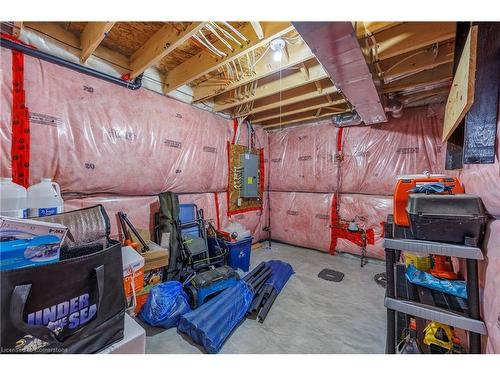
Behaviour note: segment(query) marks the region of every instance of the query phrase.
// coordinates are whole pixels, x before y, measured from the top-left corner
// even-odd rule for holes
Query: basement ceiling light
[[[272,51],[274,51],[273,59],[276,61],[281,61],[283,50],[285,47],[285,40],[281,38],[275,38],[277,39],[273,39],[270,43],[270,47]]]

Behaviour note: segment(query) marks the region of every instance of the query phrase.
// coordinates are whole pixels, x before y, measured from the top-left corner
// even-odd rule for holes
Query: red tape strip
[[[12,178],[14,182],[27,188],[29,185],[29,171],[30,149],[30,134],[29,111],[25,104],[24,77],[24,54],[18,51],[12,50],[12,139],[11,148],[12,170]]]

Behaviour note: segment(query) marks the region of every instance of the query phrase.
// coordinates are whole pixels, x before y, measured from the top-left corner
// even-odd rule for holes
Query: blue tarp
[[[442,183],[426,183],[428,184],[423,184],[415,187],[409,190],[408,192],[415,193],[427,193],[431,194],[436,193],[442,193],[446,191],[451,191],[454,187],[454,185],[446,185]]]
[[[170,328],[177,325],[181,315],[191,311],[188,300],[188,297],[184,291],[181,283],[176,281],[169,281],[155,286],[151,289],[146,302],[141,311],[140,318],[149,325],[157,327]]]
[[[272,270],[272,274],[270,278],[266,282],[266,284],[270,284],[275,288],[278,293],[280,293],[286,283],[292,274],[294,274],[293,267],[292,269],[291,265],[285,262],[277,260],[271,260],[264,263],[270,266]]]
[[[220,294],[198,308],[182,316],[178,325],[178,330],[188,335],[197,344],[202,346],[207,353],[218,353],[222,346],[233,330],[243,319],[252,301],[254,294],[249,285],[241,279],[237,284],[227,289]]]
[[[408,281],[414,284],[425,287],[459,297],[467,299],[466,281],[458,280],[449,280],[439,279],[426,272],[419,270],[415,267],[413,265],[409,265],[406,272],[406,277]]]

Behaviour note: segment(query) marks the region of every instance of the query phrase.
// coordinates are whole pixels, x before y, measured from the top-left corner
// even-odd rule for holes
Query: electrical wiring
[[[250,41],[241,33],[235,28],[227,22],[223,21],[221,23],[225,25],[227,27],[235,34],[241,39],[246,42]]]
[[[239,41],[233,36],[224,29],[221,27],[215,22],[210,22],[210,24],[211,24],[221,31],[225,36],[232,40],[236,43],[241,47],[242,45],[243,44]]]
[[[197,35],[193,35],[193,38],[197,41],[203,46],[208,49],[211,53],[218,57],[223,57],[221,54],[211,48],[212,47],[208,45]]]
[[[211,24],[207,24],[206,27],[209,31],[210,31],[231,51],[234,51],[234,49],[224,38],[219,35],[215,29]]]
[[[210,48],[222,57],[226,57],[227,55],[227,54],[217,48],[208,40],[203,32],[203,28],[202,30],[199,30],[198,34],[200,35],[209,47]]]

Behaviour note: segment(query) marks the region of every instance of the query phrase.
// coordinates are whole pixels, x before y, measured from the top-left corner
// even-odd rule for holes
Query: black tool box
[[[482,201],[479,196],[467,194],[449,195],[441,194],[410,194],[407,207],[411,230],[415,239],[433,241],[459,243],[471,246],[475,246],[481,242],[483,237],[487,218]]]

